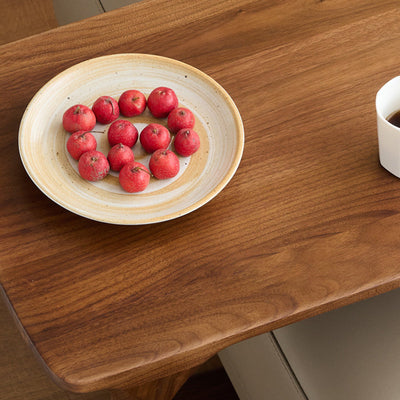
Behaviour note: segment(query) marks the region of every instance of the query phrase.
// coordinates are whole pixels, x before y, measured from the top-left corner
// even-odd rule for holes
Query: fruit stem
[[[111,99],[107,99],[106,101],[111,105],[112,109],[112,114],[115,115],[115,110],[114,105]]]
[[[88,132],[99,133],[104,134],[105,132],[105,130],[101,131],[92,130]]]
[[[141,167],[137,166],[133,168],[132,171],[132,172],[143,171],[150,175],[151,177],[151,173],[145,169]]]

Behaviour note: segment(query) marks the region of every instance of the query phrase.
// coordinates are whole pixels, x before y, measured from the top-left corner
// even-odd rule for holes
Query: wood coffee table
[[[113,399],[170,399],[193,370],[222,349],[243,339],[400,287],[400,181],[379,166],[374,101],[378,88],[399,72],[400,12],[397,0],[368,1],[362,0],[228,1],[146,1],[0,47],[1,125],[1,216],[0,281],[3,293],[22,333],[53,379],[63,388],[77,393],[109,389]],[[199,209],[183,217],[166,222],[140,226],[122,226],[99,223],[78,216],[58,206],[41,193],[26,174],[18,153],[18,127],[24,111],[32,96],[53,76],[78,62],[98,56],[119,53],[144,53],[161,55],[183,61],[207,73],[228,91],[239,108],[244,123],[246,140],[242,161],[233,179],[219,195]]]

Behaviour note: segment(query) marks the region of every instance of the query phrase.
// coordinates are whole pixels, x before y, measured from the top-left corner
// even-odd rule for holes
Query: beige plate
[[[160,56],[140,54],[119,54],[92,59],[73,66],[58,75],[41,88],[28,105],[21,122],[19,134],[19,151],[24,166],[31,179],[48,197],[61,206],[79,215],[102,222],[131,225],[153,223],[176,218],[199,208],[219,193],[233,176],[240,162],[244,144],[244,132],[241,117],[233,101],[223,88],[206,74],[184,63]],[[181,169],[177,177],[168,180],[158,181],[153,177],[146,191],[136,194],[125,193],[119,184],[117,174],[113,172],[102,181],[94,183],[83,180],[77,172],[77,162],[70,157],[66,150],[66,141],[70,135],[62,128],[62,117],[65,110],[74,104],[84,104],[90,107],[100,95],[110,95],[118,99],[122,92],[129,89],[138,89],[147,96],[157,86],[167,86],[176,91],[180,104],[194,111],[196,119],[195,129],[200,136],[201,144],[200,150],[190,157],[180,157]],[[148,122],[166,123],[166,119],[155,120],[147,110],[142,116],[130,118],[140,132]],[[107,154],[109,147],[106,133],[96,133],[99,150]],[[133,148],[136,160],[148,165],[149,156],[143,153],[139,141]],[[107,126],[97,124],[95,130],[106,131]]]

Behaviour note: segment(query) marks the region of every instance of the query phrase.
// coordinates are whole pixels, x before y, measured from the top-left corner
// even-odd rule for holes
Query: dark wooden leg
[[[186,381],[191,376],[195,369],[190,369],[162,379],[140,386],[132,388],[115,390],[111,392],[110,400],[171,400]]]

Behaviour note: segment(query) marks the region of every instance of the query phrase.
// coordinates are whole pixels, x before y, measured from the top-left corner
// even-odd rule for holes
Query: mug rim
[[[389,122],[387,118],[393,113],[390,113],[386,118],[383,114],[382,111],[382,107],[380,101],[380,99],[383,95],[383,91],[389,86],[398,81],[399,90],[400,92],[400,76],[396,76],[385,83],[378,91],[376,95],[375,102],[376,113],[381,120],[383,120],[386,125],[400,132],[400,127],[398,127]],[[400,111],[400,103],[399,101],[399,106],[397,111],[399,111]]]

